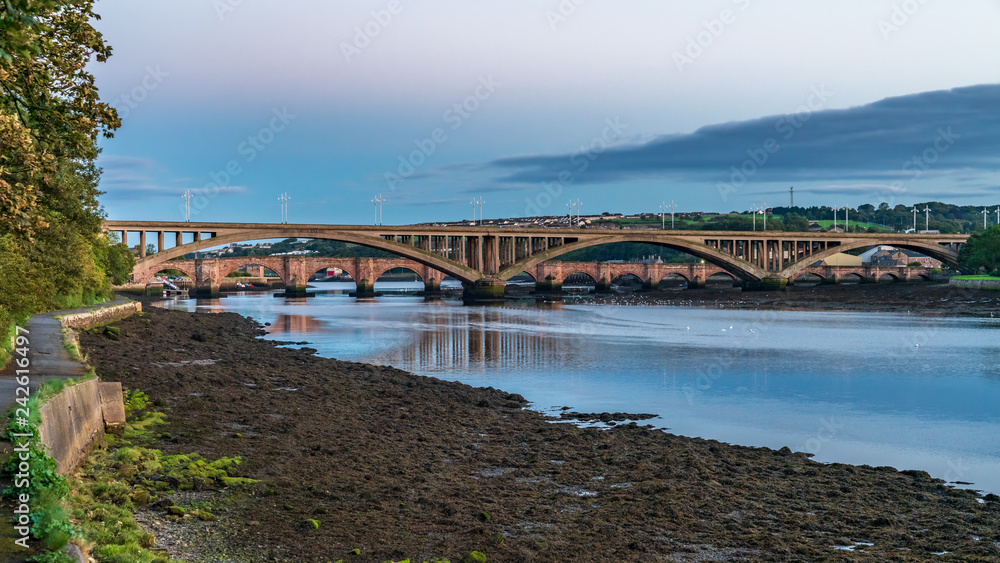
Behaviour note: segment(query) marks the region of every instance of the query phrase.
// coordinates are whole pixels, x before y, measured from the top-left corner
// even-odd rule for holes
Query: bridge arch
[[[889,272],[883,272],[877,277],[878,281],[889,280],[893,282],[899,282],[903,280],[900,277],[893,273]]]
[[[333,258],[323,260],[315,261],[308,265],[307,270],[307,280],[321,271],[333,268],[340,270],[348,275],[352,281],[357,280],[357,273],[351,260],[337,261]]]
[[[866,280],[861,274],[854,272],[850,272],[842,275],[837,279],[838,283],[846,283],[850,284],[857,283],[862,283]]]
[[[801,272],[791,281],[796,284],[822,284],[827,283],[827,278],[821,274],[811,271]]]
[[[572,277],[585,277],[588,281],[587,285],[592,285],[596,287],[598,281],[596,277],[590,273],[585,272],[581,271],[574,271],[563,276],[561,282],[563,286],[570,285],[571,287],[573,283],[567,284],[567,280],[568,280]]]
[[[683,273],[677,272],[667,272],[661,276],[659,282],[668,281],[677,281],[682,280],[688,284],[691,280],[687,275],[686,277]]]
[[[201,250],[231,243],[268,239],[300,238],[305,239],[330,240],[355,244],[394,254],[430,267],[464,282],[472,283],[482,277],[478,271],[418,248],[375,237],[346,232],[333,233],[307,228],[281,228],[265,229],[261,228],[225,234],[173,247],[149,256],[136,262],[134,272],[147,272],[168,260]]]
[[[748,262],[723,253],[703,244],[683,239],[638,233],[628,233],[626,234],[617,234],[574,242],[550,249],[510,266],[498,274],[499,279],[506,280],[521,271],[533,268],[542,262],[550,260],[567,253],[595,246],[612,243],[631,242],[649,244],[681,251],[701,259],[730,273],[739,280],[759,281],[769,275],[766,271]]]
[[[622,285],[622,282],[628,280],[636,282],[641,286],[645,281],[641,275],[631,271],[622,271],[615,273],[613,278],[610,281],[612,285]]]
[[[405,265],[393,265],[389,267],[383,269],[379,268],[383,271],[376,270],[376,275],[374,275],[373,283],[378,281],[381,277],[390,272],[394,270],[404,269],[409,271],[418,277],[421,282],[426,282],[424,275],[410,267]]]
[[[268,260],[264,257],[250,259],[244,263],[234,262],[230,263],[226,262],[224,266],[219,270],[219,280],[225,279],[232,273],[245,266],[260,266],[268,270],[273,272],[281,279],[283,283],[286,282],[282,274],[283,269],[280,264],[272,264],[273,260]]]
[[[148,285],[160,271],[169,270],[176,270],[181,272],[191,279],[192,284],[197,280],[196,276],[184,265],[177,265],[168,263],[159,268],[144,274],[143,274],[142,278],[134,281]]]
[[[863,240],[846,240],[841,244],[816,253],[787,267],[779,273],[779,276],[789,279],[795,278],[799,272],[826,258],[835,254],[861,248],[880,246],[889,246],[916,251],[954,267],[959,267],[957,260],[957,253],[939,244],[915,242],[889,236]]]

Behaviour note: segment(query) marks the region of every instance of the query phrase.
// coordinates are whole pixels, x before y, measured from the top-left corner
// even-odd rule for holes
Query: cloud
[[[648,178],[724,182],[739,170],[752,171],[752,180],[761,182],[855,180],[859,182],[913,179],[932,171],[976,175],[994,172],[1000,164],[1000,85],[981,85],[888,98],[866,105],[844,109],[824,109],[707,126],[688,134],[663,135],[647,142],[611,148],[590,158],[576,154],[547,155],[501,158],[490,162],[501,184],[519,184],[557,181],[561,172],[569,171],[576,183],[609,183]]]
[[[103,170],[100,183],[100,189],[105,192],[108,198],[120,201],[151,201],[156,200],[179,201],[185,190],[190,189],[196,194],[200,191],[200,187],[190,185],[191,178],[176,179],[165,183],[158,180],[158,176],[163,174],[162,167],[154,159],[117,155],[101,155],[99,165]],[[245,194],[249,190],[244,186],[225,186],[218,188],[217,194]]]

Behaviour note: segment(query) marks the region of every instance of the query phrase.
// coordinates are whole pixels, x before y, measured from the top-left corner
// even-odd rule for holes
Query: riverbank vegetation
[[[1000,224],[985,231],[973,234],[962,248],[959,257],[959,261],[965,269],[971,272],[988,274],[993,277],[1000,277]]]
[[[0,190],[0,328],[5,333],[27,314],[75,307],[101,301],[111,295],[111,283],[124,283],[131,271],[132,255],[124,245],[115,243],[100,234],[103,215],[98,199],[97,139],[101,134],[109,138],[121,123],[114,109],[100,100],[93,76],[84,69],[92,59],[103,63],[112,52],[89,22],[98,17],[92,10],[93,1],[72,2],[43,0],[32,2],[11,2],[0,8]]]

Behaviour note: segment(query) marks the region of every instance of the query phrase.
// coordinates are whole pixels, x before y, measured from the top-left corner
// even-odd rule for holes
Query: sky
[[[382,218],[386,224],[472,219],[474,198],[482,198],[485,218],[566,214],[568,201],[580,201],[582,214],[654,212],[673,201],[677,211],[729,211],[788,204],[792,185],[797,205],[911,204],[928,201],[995,206],[1000,201],[1000,4],[992,0],[702,0],[534,0],[413,2],[405,0],[323,2],[316,0],[98,0],[96,26],[114,50],[109,62],[90,65],[103,99],[118,109],[124,123],[112,139],[101,140],[102,200],[110,220],[185,220],[183,193],[191,190],[191,221],[279,222],[281,217],[280,195],[287,192],[290,223],[372,224],[375,196],[383,197]]]

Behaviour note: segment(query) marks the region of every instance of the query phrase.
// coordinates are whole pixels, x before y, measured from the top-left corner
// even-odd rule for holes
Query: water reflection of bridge
[[[487,365],[491,368],[512,369],[523,366],[533,358],[545,358],[549,361],[571,361],[577,340],[546,332],[536,317],[540,312],[536,310],[489,307],[473,309],[468,316],[430,313],[412,319],[413,325],[419,325],[414,340],[395,351],[394,361],[407,366],[421,366],[421,370],[431,371],[438,365],[456,366],[474,374],[473,367]],[[553,309],[560,309],[562,304],[552,304]]]

